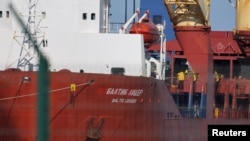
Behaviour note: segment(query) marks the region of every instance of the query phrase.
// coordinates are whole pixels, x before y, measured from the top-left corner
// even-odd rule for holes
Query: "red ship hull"
[[[225,118],[222,112],[218,118],[210,118],[206,117],[200,118],[187,117],[180,113],[178,107],[169,92],[164,81],[156,80],[152,78],[97,74],[62,72],[50,72],[50,89],[49,96],[50,100],[49,105],[49,136],[50,140],[57,141],[61,140],[68,141],[81,141],[86,139],[88,134],[90,120],[93,119],[93,127],[96,129],[102,120],[103,124],[99,138],[103,141],[113,140],[128,141],[135,141],[139,140],[152,141],[199,141],[207,141],[208,133],[208,125],[250,125],[250,118],[228,117]],[[0,126],[0,140],[17,141],[33,141],[37,139],[37,74],[34,72],[8,71],[2,71],[0,74],[0,83],[1,87],[0,92],[0,112],[1,123]],[[23,79],[24,77],[29,79]]]
[[[88,125],[92,118],[94,128],[102,120],[104,121],[102,126],[100,139],[103,141],[113,140],[126,141],[144,140],[153,141],[166,141],[166,126],[164,126],[164,117],[167,112],[178,113],[176,106],[172,107],[167,105],[176,105],[169,94],[164,82],[156,80],[152,78],[121,76],[117,75],[108,75],[79,73],[63,72],[50,72],[49,113],[49,139],[55,141],[81,141],[87,139]],[[0,106],[0,117],[1,121],[0,128],[0,140],[17,141],[35,141],[37,137],[37,74],[34,72],[8,71],[2,71],[0,74]],[[29,78],[30,82],[23,81],[23,77]]]

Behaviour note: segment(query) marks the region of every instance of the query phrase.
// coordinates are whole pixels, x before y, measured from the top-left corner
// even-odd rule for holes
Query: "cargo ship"
[[[235,72],[235,61],[247,62],[248,56],[248,31],[241,29],[247,23],[248,18],[240,18],[242,25],[238,26],[236,32],[218,32],[210,31],[209,18],[209,0],[181,2],[164,0],[166,9],[170,16],[176,35],[176,40],[166,42],[166,36],[163,31],[165,25],[154,25],[149,17],[150,11],[137,11],[123,24],[119,28],[117,33],[113,33],[109,24],[111,0],[82,0],[76,1],[64,0],[42,1],[32,0],[26,1],[10,0],[2,0],[0,10],[1,47],[0,74],[0,140],[7,141],[44,141],[48,140],[55,141],[106,141],[110,140],[129,141],[143,140],[148,141],[208,141],[208,125],[250,125],[249,113],[249,79],[236,79],[243,71],[245,65],[238,63],[237,68],[242,68]],[[176,79],[178,71],[188,70],[183,81],[183,87],[178,87],[181,81]],[[217,85],[213,73],[216,65],[218,74],[224,73]],[[242,12],[248,8],[243,3],[247,1],[242,1],[236,6],[243,7]],[[197,73],[197,78],[193,82],[193,75]],[[226,64],[227,68],[219,68]]]

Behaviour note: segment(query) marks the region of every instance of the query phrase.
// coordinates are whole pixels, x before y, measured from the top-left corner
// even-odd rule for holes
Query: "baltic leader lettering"
[[[110,95],[123,96],[118,98],[116,97],[117,98],[112,98],[112,101],[110,102],[115,103],[136,103],[137,101],[137,99],[135,98],[131,98],[134,97],[138,97],[142,95],[143,91],[142,89],[131,89],[115,88],[108,88],[106,92],[107,95]]]
[[[115,95],[126,95],[128,91],[128,89],[114,88],[108,88],[106,94]]]

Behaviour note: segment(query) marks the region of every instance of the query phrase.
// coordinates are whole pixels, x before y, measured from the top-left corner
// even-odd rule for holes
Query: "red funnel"
[[[213,74],[212,69],[213,71],[213,54],[210,45],[210,39],[209,35],[210,29],[209,27],[199,26],[192,27],[188,26],[177,26],[173,29],[175,29],[176,37],[183,50],[184,54],[184,55],[188,61],[194,71],[199,74],[199,79],[203,84],[210,83],[209,78],[214,75]]]

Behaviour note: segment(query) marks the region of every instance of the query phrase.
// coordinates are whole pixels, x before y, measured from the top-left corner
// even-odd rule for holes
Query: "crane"
[[[213,73],[213,52],[211,48],[211,43],[209,34],[211,30],[210,19],[210,8],[211,0],[164,0],[165,7],[168,13],[174,29],[176,37],[183,51],[183,54],[188,61],[194,71],[199,74],[199,79],[202,85],[204,91],[202,96],[209,95],[214,93],[214,86]],[[250,57],[250,30],[249,32],[250,24],[250,2],[247,0],[236,0],[236,5],[230,0],[228,1],[232,6],[236,8],[236,25],[234,31],[234,40],[236,40],[239,46],[244,53],[246,57]],[[208,103],[214,103],[211,95],[207,100]],[[207,107],[207,112],[211,113],[213,106]],[[211,114],[207,116],[211,118]],[[200,101],[204,100],[205,102],[205,98]]]

